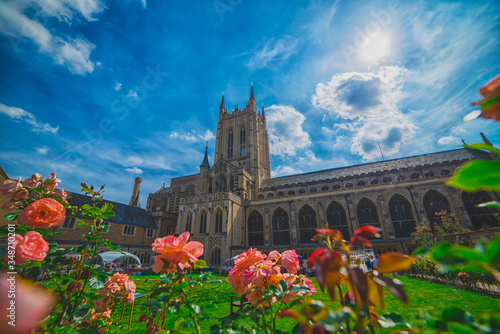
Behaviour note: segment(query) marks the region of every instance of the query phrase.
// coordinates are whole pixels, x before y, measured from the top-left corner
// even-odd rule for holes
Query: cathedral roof
[[[153,195],[168,194],[170,191],[170,187],[163,187],[159,189],[153,193]]]
[[[131,206],[124,204],[105,200],[99,203],[111,203],[113,206],[113,211],[115,212],[115,216],[107,218],[105,221],[115,223],[140,227],[157,229],[150,214],[145,210],[135,206]],[[92,205],[91,197],[76,193],[68,192],[67,200],[72,205],[80,207],[85,204]],[[82,215],[78,214],[77,217]]]
[[[312,172],[263,180],[261,184],[261,188],[269,188],[301,183],[348,177],[371,173],[378,173],[386,171],[420,167],[426,165],[437,164],[445,162],[460,161],[483,157],[488,154],[481,151],[462,148],[454,150],[427,154],[409,157],[369,163]]]

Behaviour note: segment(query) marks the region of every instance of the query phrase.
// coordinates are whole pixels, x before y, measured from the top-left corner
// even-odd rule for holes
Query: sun
[[[360,48],[359,55],[360,59],[366,62],[374,62],[379,60],[383,58],[388,55],[390,46],[390,37],[386,34],[380,33],[375,36],[371,37],[367,44],[364,47]]]

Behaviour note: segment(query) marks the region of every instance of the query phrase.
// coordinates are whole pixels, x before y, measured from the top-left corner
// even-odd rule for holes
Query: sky
[[[496,1],[302,1],[197,0],[193,1],[153,0],[0,0],[0,164],[11,178],[27,177],[36,172],[46,176],[55,171],[66,190],[78,192],[82,181],[99,186],[106,183],[105,199],[128,204],[136,177],[142,177],[140,201],[144,208],[148,194],[170,183],[171,178],[198,173],[207,141],[210,161],[212,165],[219,105],[223,91],[229,112],[236,105],[245,106],[253,82],[257,104],[265,107],[270,141],[272,176],[275,177],[383,160],[379,145],[386,160],[460,148],[462,138],[468,144],[481,141],[482,131],[495,146],[500,144],[499,124],[479,118],[466,122],[462,118],[476,109],[470,104],[481,98],[477,90],[500,72],[500,3]]]

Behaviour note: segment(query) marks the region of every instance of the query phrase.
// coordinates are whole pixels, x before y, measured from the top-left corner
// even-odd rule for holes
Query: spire
[[[209,168],[210,168],[209,162],[208,159],[208,152],[207,154],[208,148],[208,142],[207,144],[205,154],[202,164],[201,163],[200,167],[204,167],[205,166]]]
[[[491,142],[487,139],[483,132],[480,133],[480,134],[482,138],[484,143],[489,145],[493,146]]]
[[[253,86],[253,81],[251,84],[251,87],[250,100],[255,100]]]
[[[265,116],[264,105],[262,102],[261,118],[262,116],[263,121],[267,120],[266,119]]]
[[[141,207],[140,202],[139,196],[140,190],[140,185],[142,181],[142,179],[138,177],[136,179],[135,177],[135,182],[132,195],[129,204],[130,206],[134,206]]]
[[[219,110],[224,110],[226,109],[225,104],[224,92],[222,92],[222,97],[220,106]]]

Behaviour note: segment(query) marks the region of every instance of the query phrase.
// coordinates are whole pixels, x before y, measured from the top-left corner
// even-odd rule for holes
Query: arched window
[[[433,190],[429,190],[424,196],[423,201],[427,217],[429,221],[435,224],[441,225],[441,220],[437,213],[444,211],[451,213],[448,201],[442,194],[438,192]]]
[[[327,191],[329,189],[328,186],[324,186],[322,187],[321,188],[322,191]]]
[[[419,179],[420,177],[420,175],[416,173],[412,173],[414,174],[411,174],[410,179],[415,180],[415,179]]]
[[[341,188],[342,187],[338,184],[336,184],[331,188],[334,190],[340,190]],[[328,190],[328,187],[326,187],[326,190]],[[324,187],[325,188],[324,186],[322,189],[322,191]]]
[[[187,212],[189,213],[186,216],[186,231],[191,232],[192,220],[192,216],[191,212]]]
[[[450,173],[450,171],[446,169],[444,169],[440,171],[440,175],[443,176],[448,176]]]
[[[264,197],[261,193],[260,196],[259,194],[257,198],[260,199],[264,199]]]
[[[346,189],[349,189],[353,187],[353,184],[351,183],[346,183],[345,186]]]
[[[367,184],[363,181],[359,181],[357,184],[357,186],[364,186]]]
[[[300,189],[299,192],[299,194],[303,194],[307,192],[306,191],[305,189]]]
[[[233,175],[230,175],[229,182],[229,190],[234,190],[234,179]]]
[[[206,233],[207,219],[207,215],[206,211],[203,211],[200,216],[200,227],[199,232],[200,234],[204,234]]]
[[[212,251],[211,256],[211,264],[214,265],[220,265],[221,263],[221,250],[218,248],[216,248]]]
[[[379,184],[379,180],[377,179],[372,179],[370,182],[371,185],[375,185]]]
[[[488,202],[493,200],[491,196],[484,191],[474,192],[476,193],[462,192],[462,200],[473,225],[474,229],[479,229],[483,228],[496,227],[500,226],[500,223],[493,214],[498,212],[492,208],[481,207],[477,207],[477,205],[483,203]]]
[[[208,179],[208,192],[211,193],[212,193],[213,189],[213,186],[212,179],[210,176]]]
[[[310,193],[314,193],[318,191],[317,190],[316,188],[311,188],[310,191]]]
[[[281,208],[279,208],[274,211],[272,218],[273,230],[273,245],[289,245],[290,243],[289,217],[286,211]]]
[[[243,125],[240,129],[240,156],[246,156],[246,131],[244,126]]]
[[[151,210],[152,212],[156,211],[158,203],[157,205],[157,202],[155,198],[152,202],[151,206]]]
[[[272,193],[268,193],[267,196],[267,198],[273,198],[274,196],[274,194]]]
[[[333,201],[327,208],[326,213],[328,224],[329,229],[336,229],[340,230],[344,239],[349,240],[350,236],[347,219],[346,212],[342,205],[337,202]]]
[[[385,184],[390,183],[392,182],[392,179],[389,177],[385,177],[384,179],[383,177],[383,183],[387,183]]]
[[[284,195],[284,193],[282,192],[278,192],[277,197],[283,197]]]
[[[295,195],[295,192],[292,190],[288,192],[288,195]]]
[[[218,234],[222,233],[222,221],[223,215],[222,210],[218,210],[216,213],[215,229],[215,233]]]
[[[370,225],[380,227],[380,223],[379,218],[375,204],[371,201],[365,198],[363,198],[358,204],[356,209],[358,220],[360,226],[366,225]]]
[[[316,232],[317,226],[316,215],[314,210],[308,205],[304,205],[299,212],[298,216],[299,218],[300,244],[304,244],[313,243],[312,238],[318,233]]]
[[[233,157],[233,140],[234,134],[232,129],[229,129],[228,134],[228,153],[227,157],[228,159],[232,159]]]
[[[389,204],[389,210],[396,238],[411,237],[411,233],[415,232],[416,226],[415,220],[414,220],[410,203],[401,195],[396,194],[391,197]]]
[[[167,211],[167,200],[165,197],[162,201],[161,210],[163,211]]]
[[[433,177],[435,176],[434,172],[430,171],[426,171],[424,174],[424,175],[426,178]]]
[[[248,246],[264,246],[264,240],[263,217],[258,211],[254,210],[250,214],[248,218]]]
[[[225,191],[227,188],[227,181],[226,176],[222,173],[221,173],[217,176],[216,181],[215,191]]]
[[[397,181],[404,181],[406,179],[405,176],[401,175],[400,174],[397,178]]]

